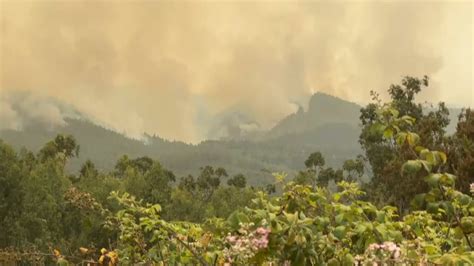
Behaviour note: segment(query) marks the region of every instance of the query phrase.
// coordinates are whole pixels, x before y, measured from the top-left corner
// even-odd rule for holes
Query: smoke
[[[28,126],[40,124],[50,129],[52,129],[66,125],[65,117],[77,117],[71,110],[61,106],[61,104],[54,102],[51,98],[38,95],[34,95],[30,93],[17,93],[19,92],[0,95],[0,122],[0,129],[21,130]]]
[[[21,130],[22,128],[22,123],[18,114],[12,107],[9,102],[7,102],[2,99],[0,101],[0,130],[6,129],[15,130]]]
[[[314,91],[321,91],[356,102],[367,102],[369,89],[382,90],[405,75],[431,76],[433,87],[422,95],[422,99],[443,100],[468,106],[472,97],[472,61],[464,58],[472,58],[472,5],[468,3],[397,3],[263,2],[163,2],[141,1],[112,2],[80,1],[27,1],[1,1],[0,94],[7,95],[15,91],[27,91],[54,98],[69,105],[103,125],[136,138],[142,137],[144,132],[155,133],[166,138],[195,142],[217,134],[209,131],[215,127],[214,118],[235,109],[255,127],[269,128],[284,116],[297,110],[295,103],[303,104]],[[22,123],[6,97],[0,98],[0,116],[2,127],[21,128]],[[40,106],[42,114],[35,119],[50,119],[55,124],[65,120],[53,108]],[[38,103],[30,99],[31,108],[23,107],[25,111],[38,112]],[[448,86],[449,92],[441,90]]]

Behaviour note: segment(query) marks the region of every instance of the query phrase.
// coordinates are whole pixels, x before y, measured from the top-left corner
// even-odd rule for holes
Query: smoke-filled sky
[[[0,71],[0,128],[22,128],[18,106],[31,117],[63,124],[61,110],[44,99],[51,97],[74,108],[99,123],[133,137],[140,137],[143,132],[154,133],[166,138],[195,142],[208,137],[216,116],[223,113],[235,111],[266,128],[270,127],[283,117],[297,109],[297,104],[304,104],[312,93],[321,91],[355,102],[369,102],[369,90],[385,91],[389,84],[397,82],[405,75],[430,75],[432,86],[419,97],[430,102],[443,101],[458,106],[474,106],[473,79],[473,2],[422,2],[351,2],[211,1],[202,2],[192,1],[163,2],[145,1],[23,1],[1,0]],[[25,99],[12,103],[19,91],[31,92]]]

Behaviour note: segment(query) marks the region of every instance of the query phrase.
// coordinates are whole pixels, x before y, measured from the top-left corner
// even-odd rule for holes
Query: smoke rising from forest
[[[370,89],[376,89],[384,93],[389,84],[397,82],[404,75],[422,76],[426,74],[432,79],[430,89],[421,95],[421,100],[437,101],[442,100],[452,104],[473,106],[472,65],[472,4],[468,2],[444,3],[394,3],[264,2],[258,3],[129,1],[125,2],[59,1],[1,1],[0,74],[0,128],[22,129],[21,115],[30,112],[28,117],[60,125],[65,122],[59,109],[35,99],[53,97],[105,126],[138,138],[145,132],[154,133],[166,138],[195,142],[209,137],[209,128],[215,128],[215,117],[230,110],[238,111],[246,120],[268,129],[284,116],[297,110],[297,103],[304,105],[313,92],[321,91],[355,102],[368,102]],[[12,96],[20,91],[30,92],[27,100]]]

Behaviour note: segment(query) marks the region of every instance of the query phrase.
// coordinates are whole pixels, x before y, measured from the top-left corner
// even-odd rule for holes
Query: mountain
[[[324,93],[316,93],[311,98],[309,102],[307,111],[305,111],[300,107],[297,112],[286,117],[268,132],[267,137],[275,137],[284,136],[289,134],[302,133],[314,130],[319,127],[336,124],[357,127],[358,123],[361,106]]]
[[[204,141],[196,145],[188,144],[181,142],[170,142],[159,137],[146,135],[146,141],[135,140],[95,124],[87,119],[73,118],[65,119],[65,125],[54,128],[44,126],[36,123],[26,127],[21,131],[11,130],[0,130],[0,137],[18,149],[22,147],[37,151],[58,133],[74,135],[80,146],[80,158],[72,159],[67,168],[73,172],[77,172],[83,162],[87,159],[91,159],[100,169],[111,170],[119,157],[126,153],[129,157],[148,156],[155,158],[179,176],[197,172],[201,166],[210,165],[221,166],[227,169],[229,173],[235,174],[241,172],[249,177],[250,183],[257,184],[272,180],[270,172],[281,171],[292,173],[304,167],[303,162],[310,153],[319,150],[327,157],[328,164],[337,166],[344,160],[354,156],[361,151],[357,142],[359,131],[356,124],[359,106],[328,95],[319,93],[312,96],[307,112],[302,110],[285,118],[269,131],[261,132],[258,137],[208,141]]]
[[[78,171],[82,163],[87,159],[91,159],[99,169],[111,170],[119,157],[125,154],[131,157],[149,156],[158,160],[179,177],[189,174],[196,174],[201,166],[210,165],[224,167],[231,174],[243,173],[248,177],[251,184],[264,184],[272,181],[271,172],[283,171],[291,174],[305,167],[303,163],[309,154],[315,151],[321,151],[330,166],[340,166],[344,160],[352,158],[362,152],[358,143],[359,132],[358,119],[361,106],[326,94],[318,93],[312,96],[306,111],[301,108],[295,113],[287,116],[271,129],[254,135],[232,139],[204,141],[196,145],[175,141],[168,141],[156,136],[146,135],[146,141],[132,139],[114,131],[107,129],[79,116],[65,119],[65,124],[51,128],[36,122],[20,130],[0,130],[0,138],[19,149],[23,146],[36,152],[48,141],[54,138],[57,133],[74,135],[80,146],[80,157],[69,161],[68,170],[74,173]]]

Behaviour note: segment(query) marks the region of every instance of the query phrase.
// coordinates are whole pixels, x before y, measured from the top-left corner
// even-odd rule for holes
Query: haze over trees
[[[67,124],[52,129],[40,123],[28,125],[22,130],[0,130],[0,137],[18,150],[24,147],[35,152],[39,151],[45,143],[54,138],[56,134],[74,135],[80,148],[80,156],[71,158],[66,166],[68,171],[78,173],[83,163],[90,159],[100,169],[107,171],[114,169],[116,162],[125,154],[131,158],[147,156],[158,160],[179,177],[190,173],[197,175],[201,166],[210,165],[223,167],[232,175],[241,173],[248,177],[248,183],[252,185],[260,185],[272,182],[273,178],[270,173],[283,171],[293,175],[305,167],[304,162],[310,153],[318,150],[324,156],[326,165],[332,167],[339,167],[345,160],[354,158],[363,152],[358,141],[360,133],[359,121],[360,106],[323,93],[317,93],[311,97],[307,110],[301,110],[284,118],[270,130],[261,132],[218,140],[210,140],[194,145],[176,141],[168,141],[156,136],[147,135],[146,142],[135,140],[97,125],[84,118],[66,119]],[[451,109],[449,117],[451,121],[448,129],[450,133],[454,132],[459,109]]]
[[[456,122],[456,130],[452,135],[446,131],[450,118],[448,109],[442,102],[428,111],[416,102],[416,95],[428,85],[428,78],[405,77],[400,84],[389,86],[390,101],[384,104],[373,91],[374,102],[360,109],[359,154],[347,147],[333,153],[320,151],[331,146],[315,141],[323,149],[308,151],[316,144],[300,145],[307,136],[322,134],[329,128],[333,139],[340,140],[338,130],[355,126],[357,121],[331,127],[337,116],[321,124],[324,128],[308,125],[313,107],[288,117],[273,130],[259,136],[259,140],[215,141],[194,146],[152,138],[151,143],[147,145],[99,128],[85,121],[69,121],[70,130],[77,126],[78,133],[99,132],[109,137],[107,142],[94,146],[104,138],[89,144],[80,141],[72,134],[59,134],[34,151],[14,148],[6,141],[0,141],[0,263],[38,260],[47,264],[76,262],[99,258],[101,248],[110,249],[101,256],[117,256],[124,265],[142,262],[148,263],[222,265],[226,263],[241,265],[272,263],[291,265],[349,265],[359,262],[365,263],[465,265],[474,264],[474,202],[472,198],[474,178],[474,117],[472,109],[463,109]],[[71,171],[67,166],[85,150],[91,154],[93,148],[105,150],[102,154],[115,154],[121,149],[135,153],[144,152],[141,156],[117,155],[113,167],[98,167],[93,159],[84,160],[76,171]],[[177,156],[188,153],[182,160],[189,160],[189,167],[203,163],[193,171],[183,174],[170,170],[167,164],[151,156],[152,147],[168,148],[167,154]],[[269,165],[285,165],[291,171],[287,174],[263,172],[272,178],[262,179],[246,174]],[[13,132],[2,132],[6,139],[18,141],[32,135],[26,131],[15,136]],[[340,100],[324,95],[322,99],[343,104]],[[233,173],[222,165],[225,161]],[[300,164],[292,161],[302,158]],[[243,160],[232,163],[235,158]],[[82,138],[92,140],[92,136]]]

